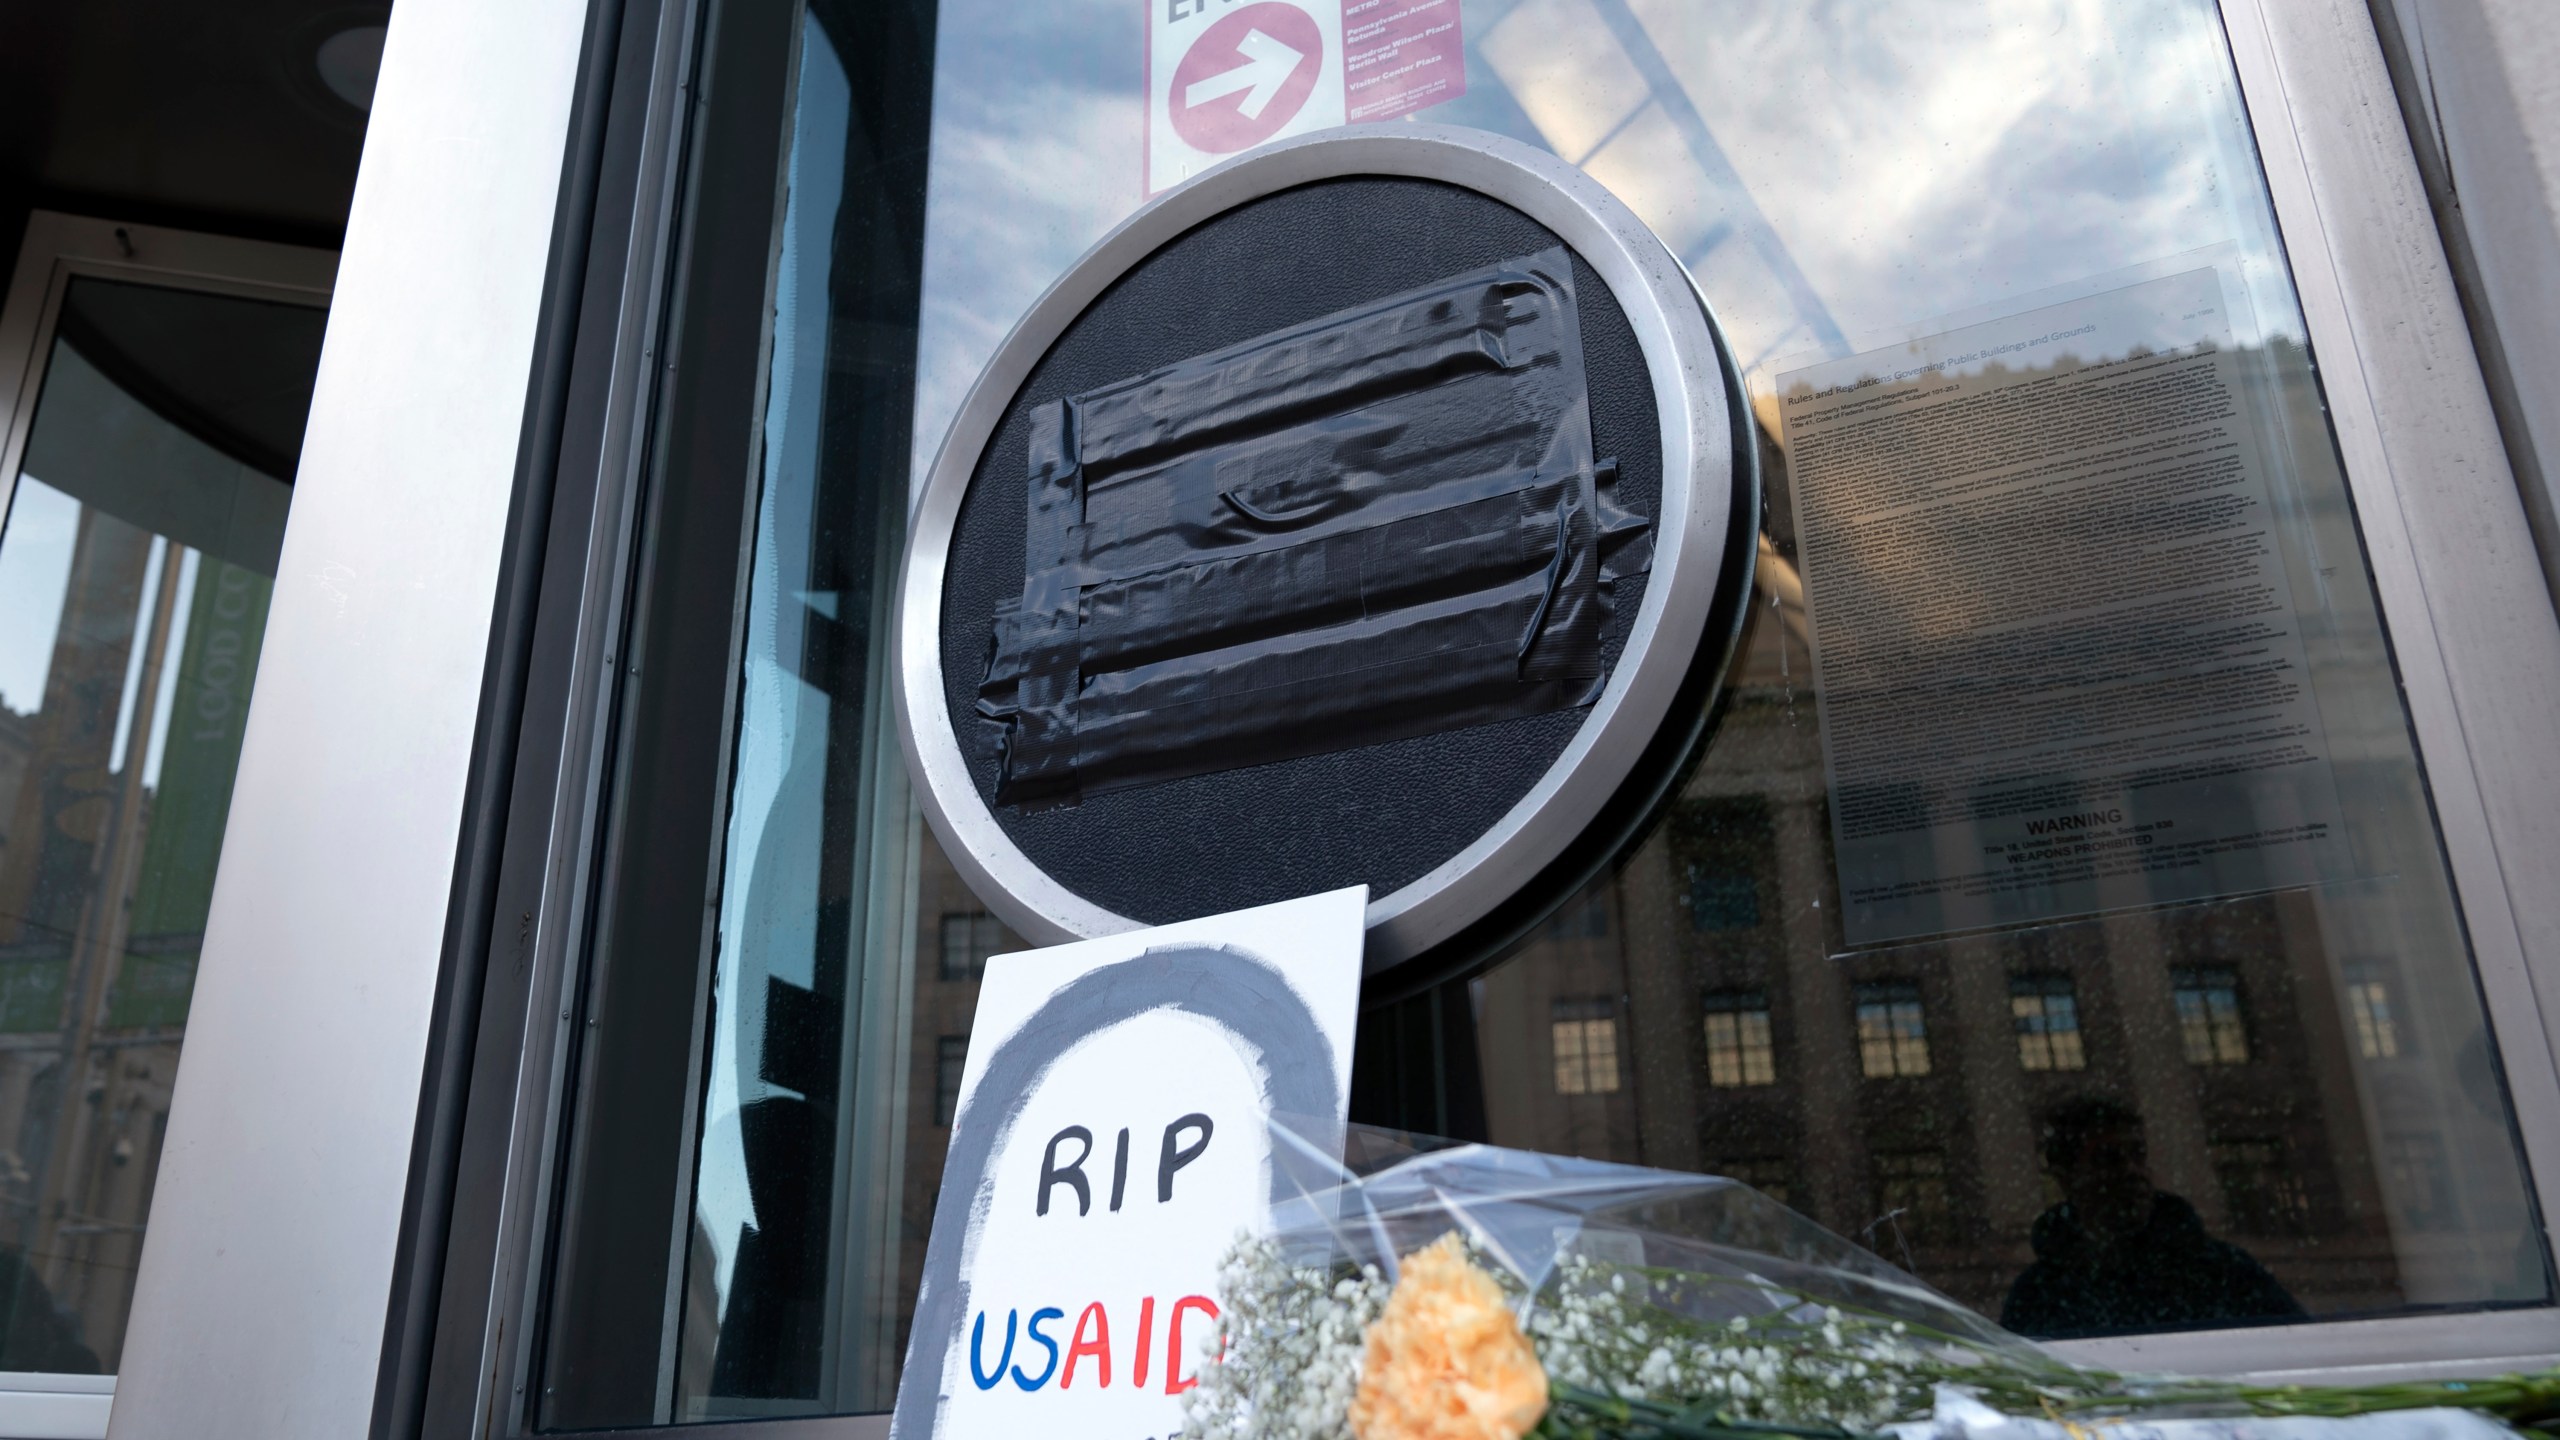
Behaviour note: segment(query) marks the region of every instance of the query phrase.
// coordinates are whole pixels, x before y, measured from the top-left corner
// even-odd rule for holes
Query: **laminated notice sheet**
[[[1846,940],[1852,945],[2312,883],[2342,862],[2338,799],[2270,499],[2265,452],[2241,380],[2219,276],[2207,267],[1785,373],[1776,382],[1810,618]]]

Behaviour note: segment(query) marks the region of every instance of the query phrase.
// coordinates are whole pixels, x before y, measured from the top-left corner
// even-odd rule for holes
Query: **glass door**
[[[1762,0],[1421,0],[1323,35],[1434,77],[1336,118],[1465,126],[1547,149],[1605,183],[1657,231],[1712,305],[1745,373],[1767,485],[1755,582],[1725,690],[1674,793],[1527,933],[1445,954],[1372,996],[1358,1045],[1355,1120],[1743,1179],[2024,1333],[2058,1340],[2548,1306],[2552,1264],[2391,644],[2221,10],[2209,0],[1807,6]],[[538,1139],[543,1179],[523,1196],[519,1346],[489,1384],[520,1383],[527,1429],[566,1430],[879,1412],[892,1402],[983,959],[1017,943],[967,890],[919,818],[896,747],[883,637],[909,497],[969,384],[1022,311],[1092,243],[1170,183],[1151,148],[1153,27],[1209,10],[1179,4],[701,0],[665,53],[691,57],[664,328],[611,613],[595,804],[575,815],[578,882]]]
[[[0,1372],[113,1376],[119,1362],[168,1114],[326,315],[327,257],[288,251],[284,260],[316,278],[311,288],[181,281],[81,253],[82,224],[41,216],[0,333],[36,336],[0,474],[0,990]],[[150,235],[154,254],[184,251],[186,237]]]

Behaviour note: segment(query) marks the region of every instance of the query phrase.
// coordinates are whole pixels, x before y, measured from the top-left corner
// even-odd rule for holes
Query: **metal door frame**
[[[2324,392],[2541,1212],[2546,1240],[2560,1253],[2549,1212],[2560,1195],[2560,1010],[2546,999],[2560,984],[2560,760],[2553,745],[2560,708],[2560,627],[2372,20],[2363,0],[2221,0],[2224,22]],[[2245,1372],[2296,1379],[2496,1372],[2560,1364],[2560,1308],[2544,1307],[2072,1342],[2057,1350],[2113,1367]]]
[[[339,257],[325,250],[37,210],[30,215],[5,301],[0,303],[0,517],[8,511],[41,388],[62,300],[72,278],[88,277],[326,308],[330,302]]]
[[[416,1156],[437,1148],[417,1130],[461,853],[476,792],[476,739],[506,729],[487,714],[493,627],[530,413],[541,412],[538,357],[589,0],[443,0],[393,11],[347,227],[236,785],[109,1434],[189,1440],[341,1440],[372,1428],[389,1316],[411,1273],[399,1250]]]

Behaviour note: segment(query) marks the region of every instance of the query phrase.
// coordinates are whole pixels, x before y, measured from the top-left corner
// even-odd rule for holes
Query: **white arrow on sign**
[[[1304,58],[1303,53],[1257,29],[1250,29],[1236,47],[1247,58],[1243,63],[1185,87],[1184,106],[1192,108],[1242,89],[1247,92],[1238,107],[1244,119],[1256,120]]]

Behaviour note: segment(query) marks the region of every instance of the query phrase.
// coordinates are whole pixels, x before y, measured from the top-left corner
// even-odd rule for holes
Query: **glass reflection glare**
[[[1766,426],[1771,487],[1754,618],[1720,733],[1665,827],[1580,903],[1618,921],[1600,936],[1546,932],[1472,988],[1486,1115],[1497,1140],[1697,1169],[1803,1152],[1795,1203],[1853,1233],[1883,1190],[1965,1194],[1955,1211],[1989,1221],[1935,1224],[1913,1253],[1926,1275],[1996,1310],[2049,1184],[2033,1136],[2042,1115],[2080,1091],[2123,1095],[2154,1116],[2153,1168],[2215,1227],[2305,1215],[2268,1254],[2316,1313],[2541,1297],[2543,1270],[2503,1100],[2459,1074],[2456,1056],[2485,1054],[2485,1032],[2289,281],[2217,12],[2207,0],[2010,0],[1988,5],[1803,6],[1762,0],[1469,0],[1466,95],[1414,118],[1500,133],[1567,158],[1613,189],[1690,269],[1730,337]],[[2358,863],[2315,890],[1850,955],[1840,937],[1809,625],[1784,458],[1769,405],[1784,370],[2207,262],[2233,295],[2231,336],[2269,449],[2277,530]],[[1097,0],[1024,12],[984,2],[944,6],[914,436],[918,480],[962,393],[1016,316],[1087,247],[1140,204],[1141,30],[1119,4]],[[1558,1101],[1553,1006],[1627,996],[1624,1091]],[[1777,1085],[1733,1087],[1734,1047],[1709,996],[1765,992]],[[2377,1024],[2372,990],[2332,978],[2389,963],[2426,971]],[[2299,1201],[2265,1199],[2242,1151],[2316,1177]],[[1882,1071],[1910,1095],[1898,1114],[1872,1113],[1855,1077]],[[2040,976],[2037,1028],[2023,1040],[2011,976]],[[2357,1062],[2407,1054],[2423,1029],[2433,1063],[2382,1076]],[[1888,1015],[1851,992],[1886,981],[1913,993]],[[2168,973],[2242,976],[2208,993]],[[2268,1013],[2253,1037],[2234,1008],[2245,997]],[[965,82],[991,66],[1021,80],[1001,88]],[[2458,1225],[2439,1194],[2475,1197]],[[2406,1143],[2420,1131],[2461,1138],[2433,1149]]]
[[[1465,983],[1371,1017],[1363,1051],[1396,1078],[1363,1096],[1384,1124],[1479,1131],[1499,1143],[1740,1176],[1978,1307],[2057,1334],[2541,1302],[2547,1274],[2466,951],[2218,14],[2209,0],[2018,0],[1809,5],[1773,0],[1466,0],[1466,94],[1414,118],[1510,136],[1576,163],[1626,201],[1695,276],[1746,368],[1770,483],[1748,625],[1713,739],[1658,826],[1533,937]],[[921,259],[848,250],[831,175],[861,173],[865,94],[805,43],[779,260],[711,1030],[673,1418],[885,1408],[896,1369],[983,954],[1006,944],[879,763],[886,696],[877,673],[803,679],[809,628],[878,615],[893,564],[813,579],[827,498],[921,479],[965,391],[1018,317],[1084,251],[1143,202],[1144,11],[1127,0],[947,0],[940,5]],[[2270,504],[2356,863],[2319,885],[1853,948],[1843,936],[1804,565],[1774,397],[1784,371],[2203,263],[2232,294],[2229,341],[2268,454]],[[903,405],[892,330],[833,326],[813,295],[902,294],[883,265],[919,273],[911,429],[810,398],[819,374],[873,375],[862,404]],[[818,1092],[775,1079],[776,995],[828,998],[825,1132],[756,1149],[753,1116],[799,1107]],[[744,1258],[784,1192],[814,1237],[791,1274],[753,1272]],[[2122,1288],[2149,1261],[2241,1277],[2246,1304]]]
[[[0,533],[0,1371],[114,1372],[121,1351],[284,520],[290,487],[141,400],[113,374],[197,379],[170,355],[116,347],[114,329],[79,329],[101,297],[120,315],[150,314],[164,292],[75,280],[61,306],[66,338],[56,341]],[[184,308],[225,334],[273,342],[291,356],[302,328],[315,364],[319,325],[305,312],[247,301],[188,296]],[[190,417],[218,436],[230,414]]]

